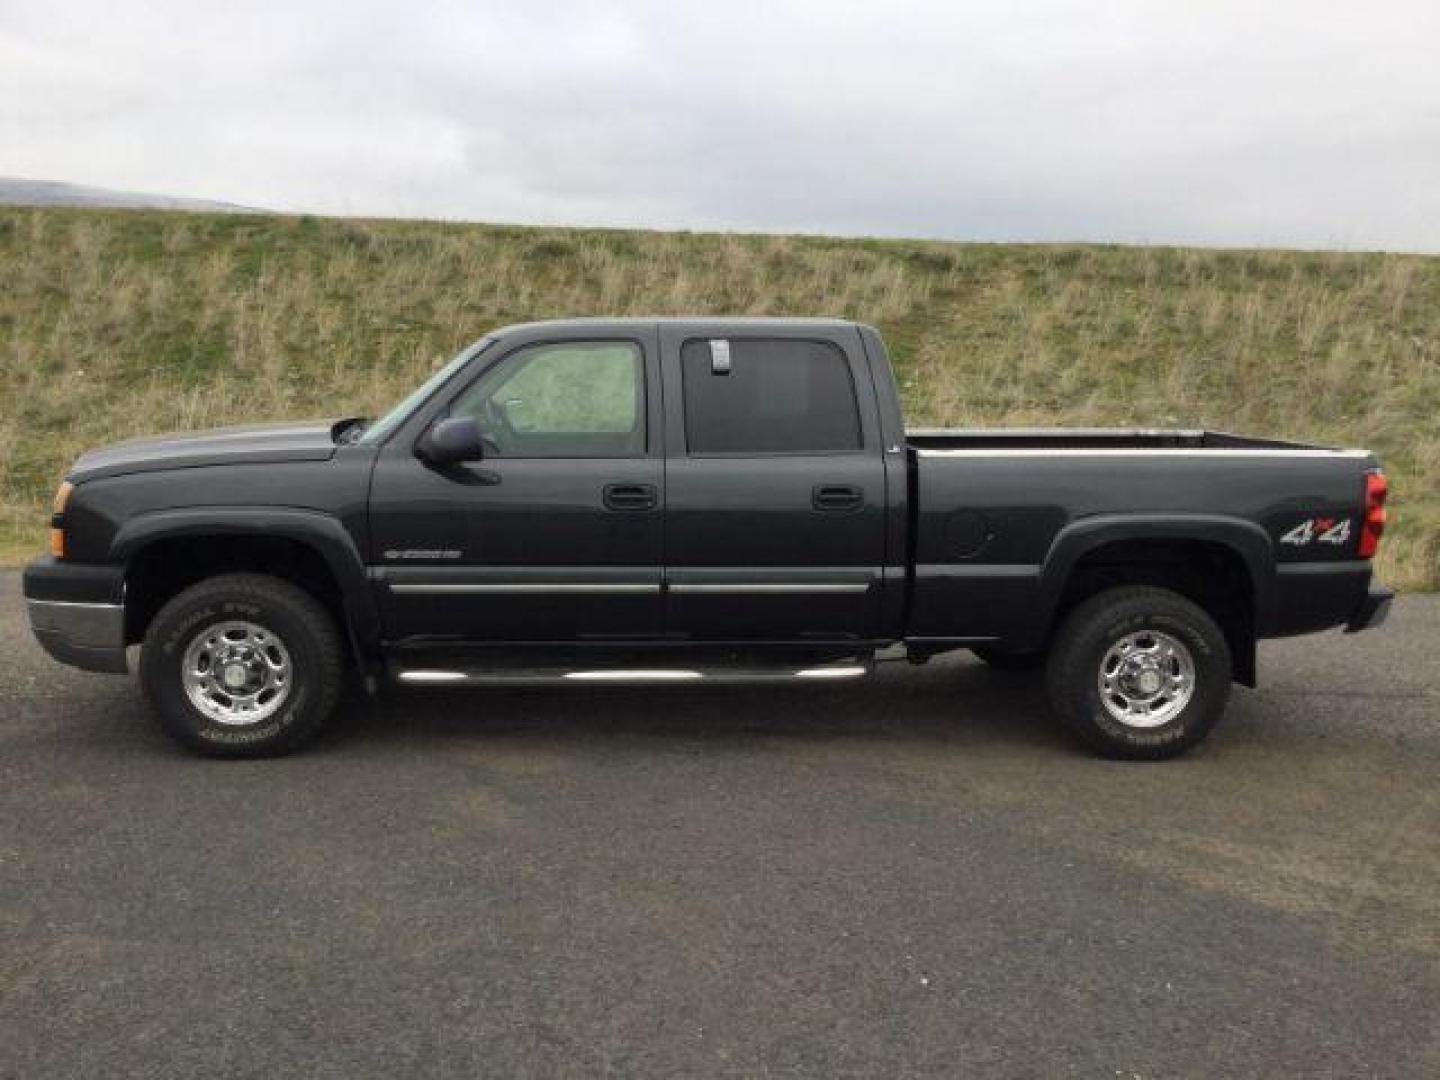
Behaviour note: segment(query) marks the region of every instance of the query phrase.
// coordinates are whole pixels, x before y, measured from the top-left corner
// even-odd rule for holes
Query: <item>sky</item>
[[[146,3],[141,0],[0,0],[0,176],[63,181],[317,213],[515,222],[943,238],[1383,249],[1440,252],[1440,4],[1433,0],[955,0],[624,2],[573,0]]]

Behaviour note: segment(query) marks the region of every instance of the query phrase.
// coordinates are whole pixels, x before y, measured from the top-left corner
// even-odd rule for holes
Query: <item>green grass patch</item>
[[[0,559],[13,562],[44,546],[44,505],[69,461],[84,448],[140,434],[245,421],[380,413],[461,346],[497,324],[572,315],[836,315],[875,323],[890,342],[910,420],[919,425],[1071,424],[1206,427],[1372,448],[1392,475],[1394,524],[1380,560],[1386,580],[1411,590],[1440,588],[1440,258],[1368,253],[1229,251],[1096,245],[978,245],[916,241],[629,231],[248,215],[0,208],[0,547]]]

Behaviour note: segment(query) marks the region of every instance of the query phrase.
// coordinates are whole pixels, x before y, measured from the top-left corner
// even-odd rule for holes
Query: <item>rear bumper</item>
[[[127,672],[122,569],[81,564],[71,565],[48,558],[35,562],[25,570],[23,585],[32,631],[46,652],[59,662],[85,670],[112,673]]]
[[[1365,609],[1368,597],[1374,589],[1372,563],[1364,560],[1336,560],[1321,562],[1280,563],[1277,568],[1272,622],[1267,629],[1262,627],[1261,637],[1284,637],[1314,633],[1337,627],[1351,625]]]
[[[1388,617],[1395,595],[1392,591],[1381,586],[1372,585],[1364,599],[1351,616],[1345,627],[1345,633],[1353,633],[1380,626]]]

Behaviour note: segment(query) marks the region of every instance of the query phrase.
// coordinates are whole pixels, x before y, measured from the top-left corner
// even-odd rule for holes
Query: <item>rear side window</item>
[[[687,448],[691,454],[732,453],[832,453],[858,450],[863,446],[856,392],[845,355],[837,346],[824,342],[777,339],[731,339],[719,344],[704,339],[685,342],[681,351]]]

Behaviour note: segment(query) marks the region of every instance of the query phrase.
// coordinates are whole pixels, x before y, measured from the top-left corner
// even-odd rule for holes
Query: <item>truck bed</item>
[[[1334,448],[1298,442],[1242,436],[1224,432],[1199,430],[1060,428],[931,429],[907,429],[907,442],[916,450],[1029,449],[1232,449],[1325,450]]]
[[[1142,519],[1144,537],[1159,544],[1218,541],[1252,559],[1240,576],[1261,584],[1256,626],[1259,636],[1278,636],[1334,625],[1336,613],[1355,609],[1363,600],[1369,577],[1368,563],[1354,555],[1359,531],[1353,524],[1374,459],[1367,453],[1198,430],[1001,430],[908,432],[914,503],[914,580],[908,625],[912,635],[1038,642],[1045,631],[1027,615],[1046,604],[1046,574],[1107,542],[1104,530]],[[1337,541],[1280,542],[1282,538],[1310,519],[1351,523]],[[1126,530],[1120,543],[1131,542],[1137,534]],[[1203,573],[1212,577],[1222,570],[1207,565]],[[1312,617],[1311,597],[1320,600]]]

